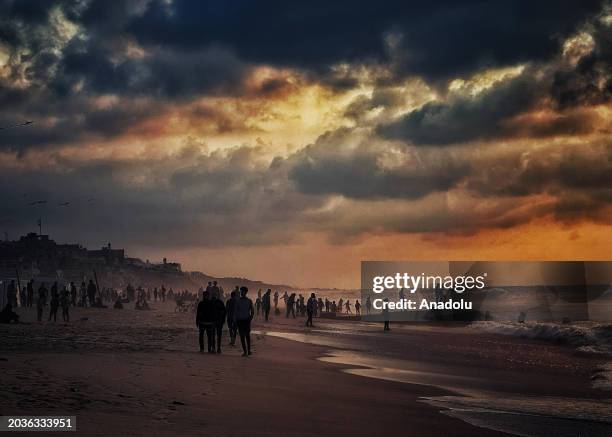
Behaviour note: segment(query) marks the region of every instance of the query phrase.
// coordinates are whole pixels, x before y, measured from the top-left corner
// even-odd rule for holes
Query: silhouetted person
[[[316,297],[314,293],[311,293],[311,297],[308,300],[306,305],[307,317],[306,325],[308,328],[308,326],[312,327],[313,323],[312,319],[316,309],[317,305]]]
[[[239,291],[232,291],[228,300],[226,304],[227,320],[230,337],[230,345],[234,346],[237,334],[237,326],[234,313],[237,300],[238,299]]]
[[[62,309],[62,318],[64,322],[69,322],[69,313],[70,297],[70,293],[66,287],[67,286],[64,286],[60,298],[60,302]]]
[[[372,306],[370,298],[370,296],[367,296],[366,299],[366,304],[365,302],[366,308],[366,314],[369,315],[370,315]]]
[[[277,314],[278,304],[279,299],[279,295],[278,291],[275,291],[273,301],[274,302],[275,314]]]
[[[50,322],[52,318],[54,322],[56,322],[58,307],[59,309],[59,295],[58,286],[57,282],[55,282],[51,289],[50,310],[49,316],[49,320]]]
[[[211,298],[215,297],[219,298],[220,296],[220,290],[217,284],[217,281],[213,281],[210,291]]]
[[[243,356],[251,355],[251,340],[250,338],[251,322],[254,315],[254,309],[252,301],[247,296],[248,288],[244,286],[240,288],[240,297],[237,301],[234,313],[234,317],[237,325],[241,343],[243,350]]]
[[[262,309],[265,320],[266,321],[268,321],[271,308],[271,289],[268,289],[264,294],[262,298]]]
[[[72,306],[75,307],[77,306],[77,289],[75,284],[73,283],[75,282],[70,282],[70,301]]]
[[[33,280],[30,280],[27,285],[27,307],[30,308],[33,306],[34,300],[34,295]]]
[[[216,352],[221,354],[221,347],[222,333],[223,327],[225,323],[226,317],[226,309],[224,304],[217,294],[213,294],[212,298],[212,302],[214,310],[214,328],[216,339]]]
[[[383,330],[386,331],[390,331],[390,325],[389,327],[390,319],[389,310],[387,305],[385,305],[383,309],[383,314],[384,326]],[[389,299],[384,297],[383,302],[389,303]]]
[[[2,323],[7,324],[13,322],[18,323],[19,321],[19,315],[12,310],[12,306],[10,302],[9,301],[1,312],[0,310],[0,323]]]
[[[262,303],[261,290],[259,290],[259,294],[255,301],[256,315],[259,316]]]
[[[360,315],[361,314],[360,311],[361,305],[359,301],[360,300],[356,300],[355,307],[356,315]]]
[[[47,297],[48,290],[46,288],[44,283],[41,283],[41,284],[38,290],[37,307],[37,319],[40,323],[41,320],[42,322],[43,310],[46,305]]]
[[[84,308],[87,307],[87,287],[85,282],[83,281],[80,286],[80,306]],[[128,289],[129,291],[129,287],[128,285]]]
[[[286,303],[286,318],[288,318],[290,314],[295,318],[295,311],[296,295],[297,294],[293,293],[287,298]]]
[[[7,303],[11,304],[12,308],[17,306],[17,292],[14,279],[13,281],[12,279],[7,288]]]
[[[196,325],[199,329],[199,340],[200,352],[204,352],[204,334],[206,333],[208,344],[208,353],[215,353],[214,336],[214,309],[209,292],[204,291],[202,301],[198,304],[196,316]]]
[[[93,281],[93,280],[90,279],[88,284],[87,287],[87,292],[89,300],[90,307],[94,307],[95,303],[96,291],[96,287]]]

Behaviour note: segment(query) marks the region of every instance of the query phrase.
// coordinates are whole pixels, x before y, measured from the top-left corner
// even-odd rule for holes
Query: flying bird
[[[28,203],[29,206],[31,206],[39,204],[45,204],[48,202],[45,200],[38,200]]]
[[[70,202],[64,202],[59,204],[60,207],[64,207],[70,205]]]
[[[26,122],[0,127],[0,130],[2,130],[19,127],[30,125],[34,123],[34,121],[24,121]]]

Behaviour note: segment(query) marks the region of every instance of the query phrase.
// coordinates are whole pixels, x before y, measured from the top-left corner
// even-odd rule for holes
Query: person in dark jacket
[[[234,318],[237,325],[241,343],[243,350],[243,356],[247,356],[251,355],[251,340],[250,336],[251,326],[251,322],[255,313],[252,301],[247,296],[248,288],[244,286],[240,288],[240,297],[236,302],[234,313]]]
[[[196,316],[196,325],[199,329],[199,340],[200,352],[204,352],[204,334],[206,333],[208,344],[208,353],[215,353],[214,336],[214,307],[210,298],[210,293],[204,290],[202,301],[198,304]]]
[[[265,321],[268,321],[271,308],[271,294],[272,290],[268,289],[264,294],[262,298],[262,308]]]
[[[73,307],[76,307],[77,305],[77,290],[76,286],[74,282],[70,282],[70,302]]]
[[[57,313],[60,303],[58,285],[56,281],[51,288],[50,310],[49,317],[50,322],[52,318],[55,323],[57,318]]]
[[[230,337],[230,345],[234,346],[236,340],[238,328],[234,317],[234,313],[237,299],[238,299],[238,291],[232,291],[229,298],[226,303],[227,320]]]
[[[312,327],[313,323],[312,319],[315,312],[316,311],[317,303],[316,297],[314,293],[311,293],[311,297],[308,299],[307,304],[307,317],[306,326],[308,327]]]
[[[96,306],[95,305],[96,291],[96,286],[93,281],[93,280],[90,279],[88,284],[87,287],[87,292],[89,300],[89,305],[92,307]]]
[[[223,326],[224,326],[226,318],[226,309],[225,305],[221,299],[220,299],[218,294],[213,294],[212,299],[212,303],[214,311],[214,332],[216,339],[216,352],[221,354],[221,343]]]
[[[60,299],[60,304],[62,308],[62,318],[64,322],[69,322],[69,313],[70,297],[70,293],[68,289],[64,286],[62,292],[61,290]]]
[[[27,307],[30,308],[33,306],[34,298],[34,288],[33,286],[34,282],[32,279],[28,282],[27,287]]]
[[[47,295],[48,291],[45,286],[45,283],[42,283],[39,288],[38,290],[37,309],[37,319],[40,323],[42,321],[43,311],[47,301]]]

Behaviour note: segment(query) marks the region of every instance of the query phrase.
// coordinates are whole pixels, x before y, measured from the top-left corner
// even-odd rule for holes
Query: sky
[[[0,228],[11,240],[38,229],[37,220],[42,218],[43,232],[60,242],[77,242],[93,248],[110,243],[144,259],[179,261],[184,269],[304,286],[358,288],[361,260],[505,260],[610,259],[612,243],[612,3],[608,1],[311,1],[235,1],[133,0],[124,2],[0,0],[0,185]]]

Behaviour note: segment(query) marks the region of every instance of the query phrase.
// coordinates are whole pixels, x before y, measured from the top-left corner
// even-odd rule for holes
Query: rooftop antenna
[[[37,222],[39,229],[39,235],[42,235],[42,221],[40,217]]]

